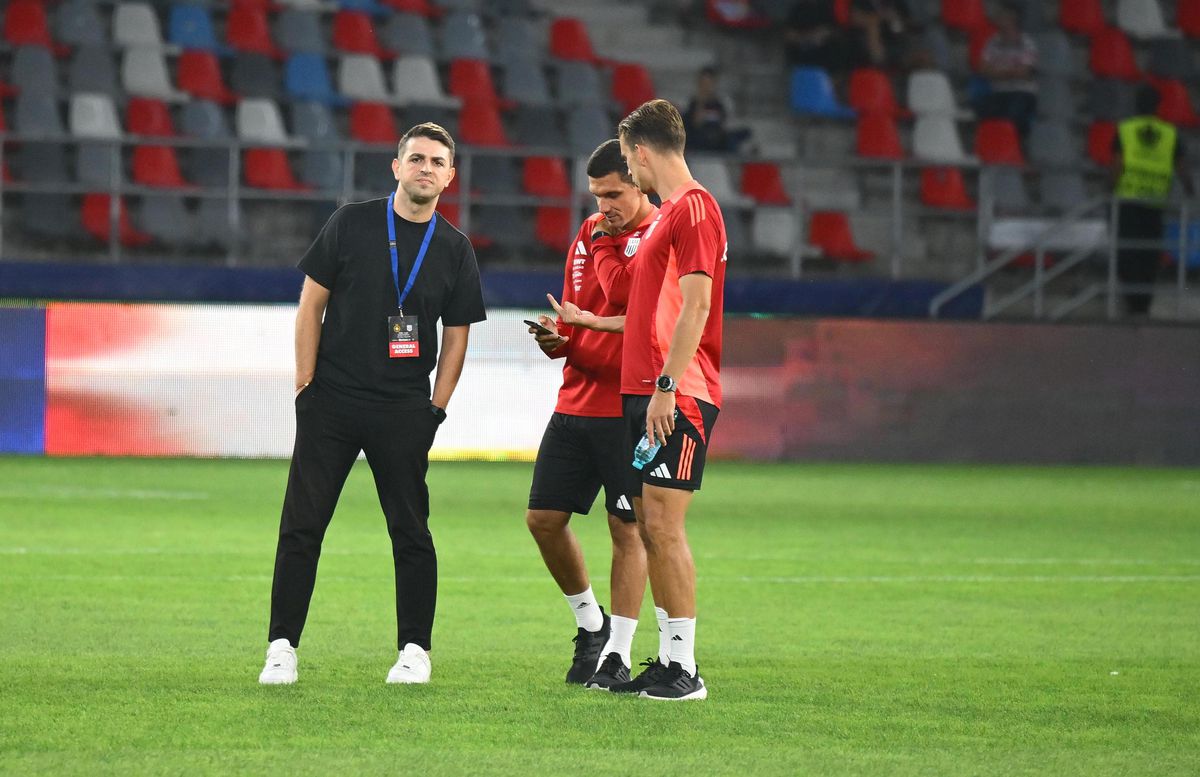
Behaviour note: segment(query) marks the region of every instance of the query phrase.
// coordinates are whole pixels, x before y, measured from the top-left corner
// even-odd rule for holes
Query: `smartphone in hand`
[[[523,322],[530,327],[536,330],[536,333],[540,335],[555,335],[556,333],[539,323],[531,320],[524,320]]]

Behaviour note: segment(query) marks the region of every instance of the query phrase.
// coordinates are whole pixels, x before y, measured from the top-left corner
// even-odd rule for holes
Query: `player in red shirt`
[[[548,424],[536,460],[526,520],[546,564],[575,615],[577,627],[573,660],[565,681],[601,689],[630,680],[631,646],[646,585],[646,555],[637,527],[627,487],[625,433],[620,387],[622,335],[577,328],[540,316],[543,331],[530,327],[543,351],[552,358],[564,358],[563,379],[555,411]],[[643,234],[657,210],[631,180],[616,138],[600,145],[587,162],[589,189],[595,197],[599,212],[585,220],[567,252],[562,299],[605,316],[623,315],[631,281],[627,265],[636,254]],[[577,539],[568,524],[572,513],[587,514],[603,484],[612,544],[611,619],[596,602]],[[616,254],[602,274],[594,262],[592,243],[597,234],[613,245]]]
[[[707,448],[721,402],[720,361],[722,335],[723,291],[727,246],[723,217],[717,202],[691,175],[684,158],[685,133],[679,112],[666,100],[652,100],[637,108],[618,125],[621,148],[635,183],[644,192],[657,192],[664,203],[643,236],[632,269],[632,283],[625,316],[603,316],[574,305],[559,306],[566,322],[603,331],[625,331],[620,385],[627,428],[626,453],[634,457],[630,490],[647,552],[649,576],[656,604],[668,612],[669,655],[648,661],[646,671],[628,683],[613,685],[612,692],[636,692],[644,697],[666,700],[704,699],[708,693],[694,660],[695,570],[685,531],[686,511],[694,491],[700,487]],[[614,260],[614,252],[601,239],[595,243],[596,262],[602,273]]]

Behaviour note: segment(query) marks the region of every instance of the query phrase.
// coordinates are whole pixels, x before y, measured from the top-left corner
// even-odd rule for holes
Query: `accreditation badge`
[[[419,334],[417,316],[411,316],[397,315],[388,317],[389,358],[411,358],[419,356]]]

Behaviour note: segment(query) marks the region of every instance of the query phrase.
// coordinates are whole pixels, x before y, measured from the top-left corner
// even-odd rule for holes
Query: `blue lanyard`
[[[414,284],[421,267],[434,232],[437,218],[436,211],[432,216],[403,291],[400,290],[398,271],[398,259],[393,204],[395,193],[393,192],[388,196],[387,207],[387,217],[389,245],[392,272],[398,296],[398,309],[403,315],[403,305]]]

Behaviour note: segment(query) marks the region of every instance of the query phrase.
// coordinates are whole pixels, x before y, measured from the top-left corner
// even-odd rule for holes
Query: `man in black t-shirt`
[[[425,479],[430,447],[461,373],[471,324],[486,319],[476,258],[467,237],[434,212],[441,193],[453,178],[454,139],[437,124],[420,124],[402,137],[392,167],[398,188],[388,197],[344,206],[333,214],[298,265],[306,273],[296,320],[296,439],[282,513],[273,582],[267,661],[258,681],[264,684],[290,684],[297,680],[296,652],[312,595],[322,540],[345,481],[359,453],[364,452],[372,471],[391,540],[394,560],[399,657],[386,678],[389,683],[428,683],[437,580],[436,554],[428,526],[429,500]],[[436,331],[439,319],[443,328],[440,360]],[[436,364],[437,370],[431,397],[429,377]]]

